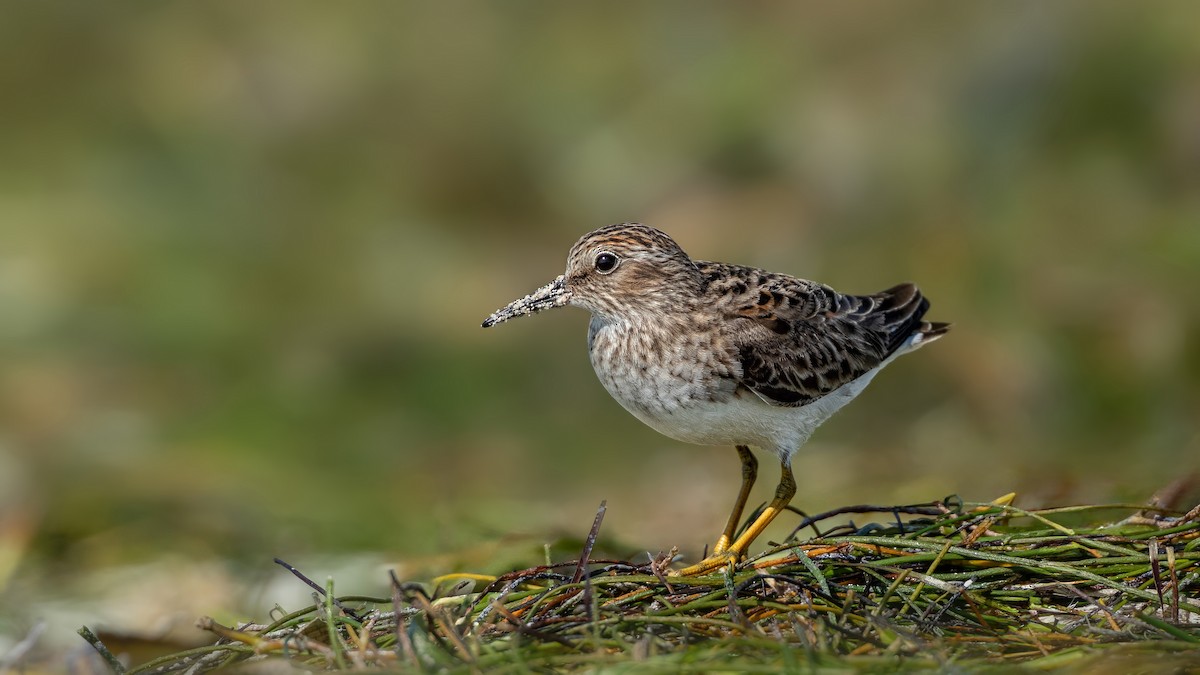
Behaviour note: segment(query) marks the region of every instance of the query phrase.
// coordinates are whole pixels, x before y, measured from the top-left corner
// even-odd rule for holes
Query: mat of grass
[[[950,499],[925,505],[888,508],[852,507],[806,519],[790,540],[732,569],[697,577],[669,576],[670,554],[643,563],[589,559],[603,515],[603,506],[578,560],[517,570],[497,577],[454,573],[422,585],[393,578],[391,598],[336,597],[332,582],[325,589],[294,572],[317,589],[317,603],[267,623],[227,627],[205,617],[199,623],[218,638],[214,644],[160,658],[127,671],[137,673],[193,672],[275,658],[309,669],[378,668],[452,672],[608,669],[698,671],[814,670],[889,671],[898,668],[990,667],[1016,663],[1035,669],[1102,665],[1180,672],[1200,669],[1200,506],[1183,515],[1126,505],[1087,506],[1025,511],[1006,502],[966,503]],[[817,526],[831,515],[867,511],[888,512],[891,524],[818,530]],[[126,670],[85,627],[81,631],[119,673]]]

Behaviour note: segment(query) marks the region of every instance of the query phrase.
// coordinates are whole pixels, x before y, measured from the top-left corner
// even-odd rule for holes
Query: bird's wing
[[[730,348],[741,365],[741,384],[769,403],[782,406],[801,406],[811,403],[878,366],[918,330],[945,331],[945,326],[921,321],[929,304],[913,284],[902,284],[876,294],[863,296],[843,295],[819,283],[755,269],[718,263],[696,262],[708,282],[708,294],[725,313]]]

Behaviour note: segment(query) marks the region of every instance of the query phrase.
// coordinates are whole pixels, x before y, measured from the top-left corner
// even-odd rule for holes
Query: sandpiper
[[[587,344],[593,368],[606,390],[630,413],[664,435],[688,443],[735,446],[742,465],[742,483],[731,514],[710,556],[678,573],[699,574],[737,562],[760,533],[786,507],[797,490],[790,459],[821,423],[859,394],[882,367],[895,358],[944,335],[951,325],[922,320],[929,304],[915,285],[908,282],[871,295],[844,295],[823,284],[750,267],[691,259],[668,234],[644,224],[626,223],[595,229],[577,241],[568,254],[565,274],[492,314],[481,324],[486,328],[516,317],[570,304],[592,312]],[[781,477],[773,500],[735,540],[742,512],[757,475],[757,463],[750,446],[774,453],[781,463]]]

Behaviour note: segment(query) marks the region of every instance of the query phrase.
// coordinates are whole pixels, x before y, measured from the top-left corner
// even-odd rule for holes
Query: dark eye
[[[598,272],[606,274],[614,270],[618,263],[618,259],[614,254],[607,252],[603,252],[598,254],[595,260],[595,267]]]

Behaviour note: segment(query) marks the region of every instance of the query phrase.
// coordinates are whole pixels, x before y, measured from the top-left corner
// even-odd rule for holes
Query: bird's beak
[[[571,292],[565,287],[565,276],[561,275],[555,280],[520,299],[495,312],[482,322],[482,326],[486,328],[520,316],[530,315],[548,309],[558,307],[568,304],[571,299]]]

